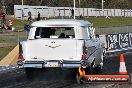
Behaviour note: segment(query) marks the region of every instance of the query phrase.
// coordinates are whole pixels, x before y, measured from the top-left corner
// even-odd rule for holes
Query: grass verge
[[[82,19],[82,20],[86,20],[94,24],[95,27],[100,28],[117,27],[126,26],[132,26],[132,17],[110,17],[110,20],[109,18],[101,17],[85,17],[83,18]],[[23,20],[12,19],[13,23],[13,25],[16,29],[17,30],[23,30],[25,24],[29,23],[28,22],[27,20],[21,21]],[[62,19],[62,17],[56,17],[57,18],[47,18],[50,19]],[[63,18],[70,19],[67,17],[63,17]],[[76,17],[76,19],[81,19],[78,17]]]
[[[86,20],[91,21],[89,22],[93,23],[94,26],[98,28],[102,28],[115,27],[129,26],[132,26],[132,17],[111,17],[110,19],[101,17],[98,18],[90,17],[88,18],[83,18]]]
[[[2,60],[11,50],[15,47],[3,47],[5,48],[0,48],[0,60]]]

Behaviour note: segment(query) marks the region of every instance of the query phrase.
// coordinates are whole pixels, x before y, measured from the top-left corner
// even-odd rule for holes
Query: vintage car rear
[[[33,23],[32,23],[31,27],[27,41],[24,41],[20,42],[20,54],[19,59],[20,59],[18,63],[19,67],[24,68],[48,68],[52,67],[69,68],[77,68],[81,66],[85,67],[89,67],[94,60],[95,58],[95,56],[99,58],[95,61],[97,65],[101,63],[101,58],[102,50],[101,52],[102,47],[100,43],[97,39],[94,39],[94,34],[91,33],[94,33],[90,31],[90,27],[92,26],[90,22],[80,20],[62,19],[56,19],[54,20],[37,21]]]

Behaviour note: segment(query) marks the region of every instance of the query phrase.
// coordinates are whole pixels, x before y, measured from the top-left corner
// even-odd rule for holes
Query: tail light
[[[84,40],[83,50],[82,59],[87,59],[87,47],[85,46],[85,42]]]
[[[20,60],[24,60],[22,53],[19,53],[19,55],[18,59]]]
[[[87,59],[87,54],[82,54],[82,59]]]
[[[87,54],[83,53],[85,54],[82,54],[81,66],[85,68],[85,66],[86,68],[88,64],[87,61]]]
[[[85,68],[86,66],[87,68],[88,63],[87,62],[87,57],[88,59],[87,54],[88,51],[86,45],[85,47],[85,42],[84,40],[83,51],[81,63],[81,66]]]
[[[22,66],[23,65],[23,61],[24,59],[22,53],[19,53],[18,61],[17,64],[18,66]]]
[[[23,54],[22,47],[22,46],[19,42],[19,55],[18,59],[20,60],[24,60],[23,56],[22,52]]]

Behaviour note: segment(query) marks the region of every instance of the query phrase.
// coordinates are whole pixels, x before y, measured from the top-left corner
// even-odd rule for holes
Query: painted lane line
[[[18,66],[16,65],[11,65],[13,66],[8,66],[0,67],[0,71],[5,71],[6,70],[18,68]]]

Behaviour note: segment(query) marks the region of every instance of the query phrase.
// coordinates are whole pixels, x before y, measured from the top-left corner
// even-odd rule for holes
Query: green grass
[[[9,33],[4,32],[2,33],[0,33],[0,43],[6,43],[10,45],[13,45],[11,44],[16,45],[17,45],[19,41],[27,39],[26,38],[26,32],[7,32]],[[4,56],[5,56],[16,46],[12,47],[6,47],[0,48],[0,60],[4,58]]]
[[[5,48],[0,48],[0,60],[4,58],[14,47],[3,47]]]
[[[0,43],[8,43],[13,44],[11,43],[15,44],[13,43],[17,44],[19,41],[27,39],[26,38],[26,34],[27,36],[26,32],[7,32],[9,33],[3,32],[5,33],[0,33]]]
[[[103,17],[96,17],[98,18],[94,17],[86,17],[84,18],[83,19],[83,20],[87,20],[94,24],[95,27],[102,28],[114,27],[127,26],[132,26],[132,17],[111,17],[110,19]],[[23,21],[14,19],[12,20],[13,22],[13,26],[18,30],[23,30],[24,26],[24,24],[27,24],[29,22],[26,20]],[[54,19],[61,18],[62,20],[62,17],[58,17],[56,18],[52,18]],[[80,19],[78,17],[75,18]],[[67,18],[66,16],[65,18]]]
[[[14,26],[16,30],[23,30],[24,29],[24,25],[28,23],[28,21],[26,20],[23,21],[14,19],[13,22],[13,26]]]
[[[89,17],[90,18],[85,18],[85,20],[87,20],[91,22],[91,24],[92,22],[94,26],[98,28],[102,28],[115,27],[128,26],[132,26],[132,17],[111,17],[110,19],[101,17],[97,18]]]

